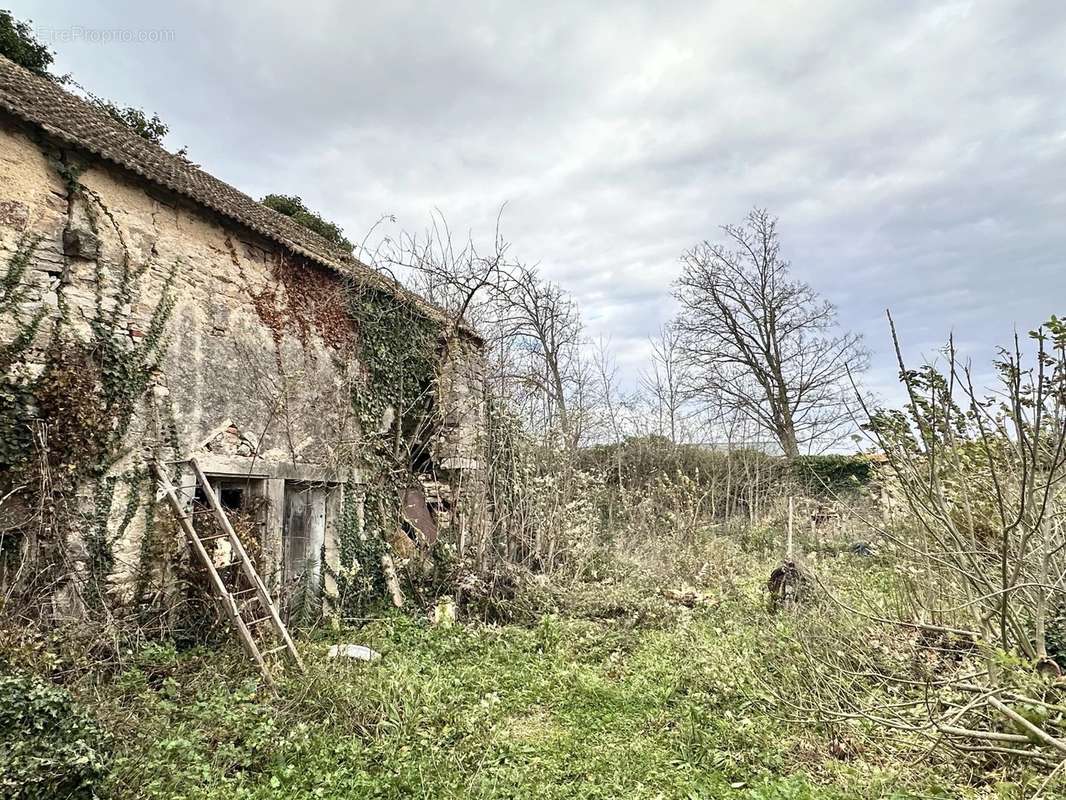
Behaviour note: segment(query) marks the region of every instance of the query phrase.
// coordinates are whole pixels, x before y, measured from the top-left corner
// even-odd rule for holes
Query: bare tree
[[[430,225],[422,235],[401,233],[397,239],[388,238],[383,242],[378,259],[388,270],[398,269],[408,278],[408,282],[417,293],[449,314],[452,329],[465,322],[476,329],[485,321],[488,302],[494,288],[498,288],[509,245],[502,237],[498,218],[491,249],[486,252],[480,251],[471,236],[457,245],[446,219],[438,212],[433,217]],[[449,330],[445,335],[448,339],[454,330]]]
[[[669,438],[675,445],[683,434],[682,425],[687,415],[686,408],[691,399],[690,378],[686,364],[682,356],[680,333],[677,325],[663,325],[655,336],[649,339],[652,351],[650,368],[642,373],[640,378],[641,386],[649,397],[656,420],[658,434]]]
[[[594,403],[595,379],[592,362],[581,352],[586,340],[577,306],[570,294],[557,285],[543,279],[537,269],[525,266],[507,257],[509,246],[501,235],[498,221],[491,249],[480,251],[470,236],[458,246],[444,218],[438,213],[423,236],[402,235],[396,240],[386,240],[380,261],[408,276],[411,284],[424,297],[447,311],[456,325],[461,319],[475,328],[484,340],[490,367],[489,382],[495,396],[524,411],[528,428],[548,436],[557,432],[568,447],[574,447],[586,434],[589,406]]]
[[[539,427],[558,429],[568,447],[575,447],[582,439],[587,421],[585,411],[590,400],[591,371],[589,363],[582,356],[582,345],[586,342],[577,306],[572,297],[556,284],[543,280],[535,269],[519,265],[511,268],[499,286],[496,299],[498,328],[512,357],[510,366],[516,370],[507,376],[523,389],[531,412],[540,411]]]
[[[748,418],[774,437],[786,456],[795,457],[802,451],[821,450],[839,440],[852,419],[845,405],[848,368],[854,374],[864,369],[868,358],[858,335],[837,330],[835,307],[804,282],[790,278],[790,264],[781,257],[776,219],[763,209],[753,209],[743,225],[724,225],[725,242],[700,244],[683,257],[684,269],[674,292],[683,309],[676,322],[683,354],[693,371],[694,392]]]
[[[611,442],[615,445],[615,469],[617,481],[620,487],[623,483],[622,445],[625,439],[626,424],[623,413],[630,400],[620,394],[618,383],[618,367],[609,349],[609,343],[601,337],[594,355],[595,366],[601,395],[600,402]]]

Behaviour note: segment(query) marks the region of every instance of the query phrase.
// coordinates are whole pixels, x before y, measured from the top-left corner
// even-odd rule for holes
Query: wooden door
[[[326,491],[324,487],[287,481],[285,492],[285,512],[282,538],[283,550],[283,582],[290,587],[300,583],[317,593],[320,585],[326,514]]]

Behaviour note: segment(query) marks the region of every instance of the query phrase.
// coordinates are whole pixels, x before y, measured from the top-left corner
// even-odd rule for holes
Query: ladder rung
[[[201,509],[199,510],[194,510],[190,513],[181,515],[179,519],[187,521],[193,520],[195,517],[208,515],[213,516],[214,514],[213,510],[209,509]]]
[[[237,614],[231,621],[249,653],[259,661],[260,670],[267,684],[274,685],[270,674],[261,658],[288,650],[294,664],[302,670],[303,665],[299,655],[293,647],[285,625],[276,615],[273,604],[252,561],[245,552],[239,538],[230,530],[228,516],[214,492],[211,483],[194,458],[165,463],[188,463],[196,482],[190,486],[182,485],[177,489],[171,484],[159,463],[153,461],[150,465],[176,519],[181,521],[193,545],[198,544],[199,564],[212,573],[220,601],[228,615]],[[262,652],[247,629],[272,621],[284,643]],[[230,537],[236,555],[235,559],[216,566],[202,543]],[[219,518],[222,527],[227,529],[224,533],[199,536],[192,527],[191,519],[204,514],[212,514]],[[236,582],[232,574],[222,577],[216,573],[241,564],[256,585],[234,592],[226,584]],[[190,506],[178,497],[178,489],[186,495],[202,486],[209,508],[198,505]],[[267,615],[245,622],[241,614],[253,608],[257,602],[261,607],[258,613]],[[243,603],[238,602],[238,597],[256,596]]]

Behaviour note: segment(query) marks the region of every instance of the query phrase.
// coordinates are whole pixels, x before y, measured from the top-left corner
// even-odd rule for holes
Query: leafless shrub
[[[906,368],[893,330],[901,377],[909,398],[901,411],[868,410],[868,431],[887,458],[889,492],[897,497],[907,512],[878,527],[882,544],[895,565],[894,594],[866,591],[857,602],[844,600],[830,589],[829,597],[862,625],[837,632],[833,641],[815,636],[797,637],[809,665],[806,695],[791,700],[796,710],[825,722],[892,734],[913,748],[945,745],[974,758],[1056,765],[1066,758],[1066,689],[1059,679],[1060,665],[1048,651],[1049,613],[1066,594],[1066,544],[1061,525],[1066,444],[1066,330],[1054,318],[1046,326],[1030,333],[1032,354],[1024,355],[1019,336],[995,361],[996,388],[979,391],[972,366],[959,362],[952,342],[945,348],[945,367]]]

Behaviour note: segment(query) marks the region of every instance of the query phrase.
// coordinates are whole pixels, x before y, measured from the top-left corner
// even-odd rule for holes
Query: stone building
[[[0,315],[0,346],[9,346],[28,330],[33,336],[7,381],[31,383],[49,370],[58,336],[96,348],[88,357],[100,368],[100,349],[148,372],[136,387],[128,421],[108,421],[120,439],[103,475],[78,486],[79,506],[103,509],[98,532],[88,523],[66,543],[72,580],[70,606],[94,567],[92,547],[106,546],[105,575],[95,577],[110,601],[123,603],[146,593],[164,596],[173,582],[166,564],[184,545],[144,476],[148,459],[170,464],[179,483],[190,486],[180,462],[193,456],[212,479],[225,507],[254,515],[261,573],[276,590],[306,578],[330,595],[337,591],[337,575],[360,566],[345,562],[342,522],[364,537],[368,486],[400,500],[407,535],[425,545],[442,528],[462,546],[481,517],[481,434],[484,418],[480,340],[474,331],[288,218],[260,204],[181,157],[148,143],[102,110],[0,57],[0,274],[31,247],[16,303]],[[408,331],[430,331],[432,375],[391,375],[417,361],[417,355],[390,360],[389,346],[410,347]],[[107,372],[90,378],[88,393],[108,391]],[[49,433],[37,426],[30,441],[37,448]],[[34,531],[24,530],[23,551],[32,551]],[[396,343],[374,338],[392,330]],[[7,514],[7,535],[19,525]]]

